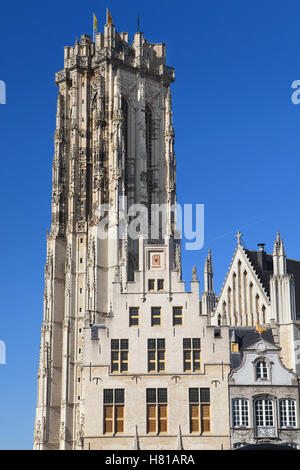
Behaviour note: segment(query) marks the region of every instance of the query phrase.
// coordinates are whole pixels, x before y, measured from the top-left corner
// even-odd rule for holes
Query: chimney
[[[257,257],[258,263],[260,267],[263,271],[268,269],[267,268],[266,257],[266,253],[264,249],[265,243],[261,243],[257,244],[258,248]]]

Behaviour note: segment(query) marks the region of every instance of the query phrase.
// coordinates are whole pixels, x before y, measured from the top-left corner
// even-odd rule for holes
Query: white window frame
[[[288,398],[284,398],[279,400],[279,417],[280,427],[283,428],[296,428],[297,426],[296,404],[296,400],[294,399]]]
[[[232,401],[232,424],[234,428],[247,427],[249,427],[249,400],[244,398],[233,398]]]
[[[258,380],[269,380],[270,374],[270,370],[269,365],[266,360],[265,358],[260,358],[256,361],[255,366],[255,379]]]

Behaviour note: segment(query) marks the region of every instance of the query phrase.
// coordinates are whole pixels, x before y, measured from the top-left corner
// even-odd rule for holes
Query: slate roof
[[[246,254],[250,261],[268,296],[270,297],[270,278],[273,272],[273,259],[272,255],[268,254],[264,251],[262,263],[261,252],[245,249]],[[296,309],[297,317],[300,317],[300,261],[293,260],[286,258],[287,272],[293,275],[295,283]]]
[[[231,368],[235,369],[241,365],[243,357],[243,353],[242,349],[254,343],[259,340],[260,336],[258,332],[256,331],[255,327],[249,328],[251,327],[233,327],[229,329],[229,336],[231,339],[234,335],[235,342],[239,344],[239,352],[235,353],[230,352],[230,358]],[[272,344],[275,344],[271,328],[268,328],[266,331],[262,332],[261,338],[265,340]]]

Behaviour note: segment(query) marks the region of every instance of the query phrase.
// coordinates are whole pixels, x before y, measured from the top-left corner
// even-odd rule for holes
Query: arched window
[[[261,437],[267,437],[271,436],[271,437],[275,435],[275,424],[274,407],[274,403],[272,399],[266,397],[257,398],[254,402],[254,411],[256,430],[256,436]]]
[[[265,359],[259,359],[256,363],[255,368],[256,376],[256,380],[261,379],[267,380],[269,377],[269,369]]]
[[[264,325],[266,322],[266,308],[263,304],[262,309],[262,321]]]
[[[122,133],[124,146],[125,160],[125,173],[124,177],[125,187],[125,195],[128,195],[129,177],[130,179],[129,170],[129,106],[127,101],[126,98],[122,97],[122,104],[121,102],[123,120]]]
[[[151,213],[151,207],[153,195],[153,144],[152,146],[153,138],[153,114],[150,106],[146,104],[145,111],[145,116],[146,138],[146,144],[147,166],[147,183],[148,205],[148,209]]]
[[[217,318],[218,318],[217,323],[218,321],[218,326],[221,326],[221,314],[219,314]]]

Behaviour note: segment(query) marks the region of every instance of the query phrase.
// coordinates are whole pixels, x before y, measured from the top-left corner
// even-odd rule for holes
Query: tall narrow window
[[[280,426],[286,428],[291,427],[295,428],[296,426],[296,401],[292,399],[281,399],[279,403],[280,405]]]
[[[263,436],[275,436],[274,417],[274,404],[272,399],[262,398],[260,399],[256,399],[254,406],[255,416],[256,430],[256,434],[258,437]]]
[[[129,310],[129,326],[139,326],[139,308],[137,307],[130,307]]]
[[[163,388],[154,389],[146,389],[147,415],[147,433],[154,433],[158,434],[162,433],[166,433],[168,429],[167,422],[168,418],[167,389]]]
[[[159,307],[152,307],[151,310],[151,326],[160,326],[161,324],[161,308]]]
[[[267,380],[268,378],[268,367],[266,361],[263,359],[259,359],[261,360],[258,360],[255,367],[256,373],[256,379],[262,379]]]
[[[249,425],[249,404],[247,399],[238,398],[232,400],[232,411],[233,423],[233,427],[248,427]]]
[[[148,339],[148,372],[161,372],[165,370],[165,339]]]
[[[121,106],[122,108],[123,122],[122,133],[124,146],[125,160],[125,175],[124,179],[125,183],[125,194],[128,195],[128,188],[130,175],[129,172],[129,106],[127,101],[123,96],[122,98]]]
[[[184,372],[196,372],[200,370],[200,338],[183,338],[183,354]]]
[[[148,213],[149,231],[151,228],[151,205],[153,201],[153,149],[152,145],[153,135],[153,118],[152,111],[149,105],[146,105],[145,110],[146,139],[146,144],[147,166],[147,183],[148,205]]]
[[[211,428],[210,423],[210,388],[189,388],[189,397],[190,419],[190,432],[202,433],[206,432],[210,432]]]
[[[183,318],[182,307],[173,307],[173,326],[180,325],[184,324],[183,323]]]
[[[128,339],[111,339],[111,373],[123,373],[128,372]]]
[[[103,419],[104,423],[103,430],[104,434],[116,434],[124,432],[124,389],[103,389]]]

